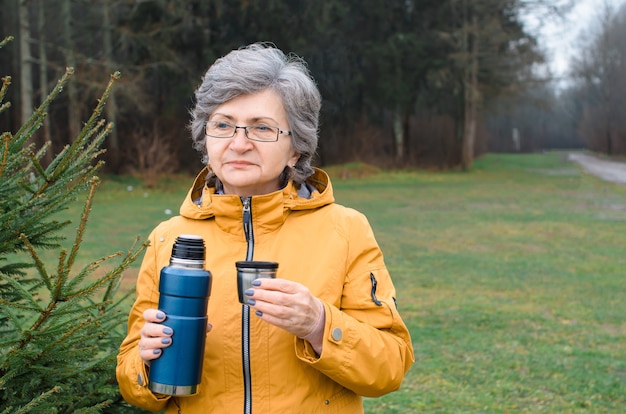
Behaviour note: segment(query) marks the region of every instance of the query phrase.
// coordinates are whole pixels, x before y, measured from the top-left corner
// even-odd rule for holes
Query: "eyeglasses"
[[[217,138],[232,138],[236,133],[237,129],[244,129],[247,139],[262,142],[277,142],[280,134],[287,135],[291,135],[291,131],[284,131],[276,127],[264,125],[238,126],[222,121],[209,121],[205,123],[205,134],[210,137]]]

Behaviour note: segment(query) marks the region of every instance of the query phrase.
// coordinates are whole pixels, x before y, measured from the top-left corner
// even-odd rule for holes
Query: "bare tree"
[[[19,39],[20,61],[20,91],[21,113],[21,123],[25,123],[27,119],[29,119],[33,112],[33,91],[32,58],[30,44],[31,38],[31,34],[29,14],[29,0],[20,0],[18,9],[19,19]]]
[[[478,19],[475,11],[468,9],[467,4],[468,0],[464,0],[463,7],[463,16],[462,52],[466,59],[463,70],[464,107],[463,126],[463,138],[461,148],[461,166],[463,170],[469,169],[474,159],[474,149],[476,138],[477,121],[480,103],[480,94],[478,80],[479,57],[478,53],[480,40],[478,23]]]
[[[48,91],[47,92],[48,81],[48,73],[47,69],[48,63],[46,42],[44,41],[45,25],[45,15],[44,0],[38,0],[37,15],[37,31],[39,35],[38,49],[39,73],[39,83],[40,91],[39,95],[42,103]],[[47,115],[42,121],[42,143],[47,143],[51,142],[50,118]],[[49,164],[52,160],[52,155],[51,150],[49,147],[43,159],[44,162]]]
[[[113,73],[114,69],[113,46],[113,38],[112,34],[113,28],[113,24],[111,16],[111,8],[113,4],[113,0],[105,0],[102,9],[103,35],[104,57],[106,69]],[[108,145],[109,147],[109,163],[119,164],[117,165],[112,165],[112,169],[116,172],[119,168],[120,156],[120,152],[117,129],[113,129],[109,137]],[[118,108],[114,90],[109,97],[109,101],[105,109],[107,118],[109,122],[116,124]]]
[[[626,154],[626,126],[624,120],[624,113],[626,109],[626,47],[623,40],[626,35],[626,5],[617,13],[606,0],[603,7],[599,12],[596,24],[597,32],[590,37],[591,41],[587,43],[580,54],[574,61],[574,68],[573,73],[578,81],[576,86],[580,91],[576,96],[583,104],[583,109],[578,131],[585,139],[592,150],[605,152],[607,155]]]
[[[68,67],[76,68],[75,46],[73,39],[74,34],[72,29],[73,25],[71,2],[70,0],[62,0],[61,8],[63,27],[63,44],[66,63]],[[75,140],[81,130],[81,123],[78,99],[78,89],[76,83],[71,80],[67,85],[68,107],[68,119],[69,137],[71,141]]]

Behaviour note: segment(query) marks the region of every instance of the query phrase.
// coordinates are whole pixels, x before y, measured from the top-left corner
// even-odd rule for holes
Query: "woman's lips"
[[[244,160],[234,160],[226,163],[226,165],[228,165],[235,168],[243,168],[254,165],[254,163]]]

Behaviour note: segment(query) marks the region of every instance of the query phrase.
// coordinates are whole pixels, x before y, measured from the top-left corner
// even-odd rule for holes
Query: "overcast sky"
[[[549,19],[548,21],[534,22],[530,19],[531,31],[533,25],[539,25],[538,31],[540,41],[547,53],[551,68],[555,76],[563,76],[567,74],[570,59],[580,47],[580,39],[586,34],[593,33],[599,24],[600,14],[604,8],[605,1],[616,11],[626,0],[577,0],[575,6],[565,19]]]

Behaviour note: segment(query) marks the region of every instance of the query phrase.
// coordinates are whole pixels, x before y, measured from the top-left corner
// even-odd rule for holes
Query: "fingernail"
[[[263,313],[262,312],[257,310],[255,313],[257,316],[262,317],[263,315]]]
[[[251,282],[251,285],[256,286],[261,286],[261,281],[260,279],[256,279]]]
[[[160,320],[165,318],[165,314],[162,312],[157,312],[156,317]]]
[[[254,290],[252,289],[248,289],[243,293],[247,296],[253,296],[254,292]]]
[[[161,353],[161,350],[159,349],[154,349],[153,351],[153,355],[154,354],[156,355]]]
[[[248,299],[247,302],[248,305],[253,306],[257,303],[256,302],[254,299]]]
[[[171,338],[162,338],[161,341],[162,344],[170,344],[171,342]]]
[[[173,330],[171,328],[167,327],[166,327],[164,328],[163,329],[163,334],[168,335],[169,335],[173,334]]]

